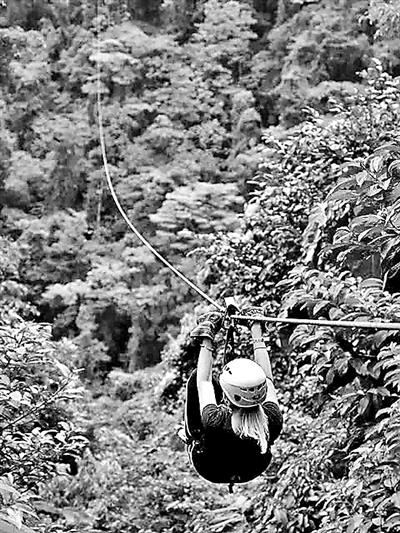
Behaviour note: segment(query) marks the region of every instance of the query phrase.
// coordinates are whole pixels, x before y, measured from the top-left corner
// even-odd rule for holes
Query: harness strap
[[[233,322],[233,320],[232,319],[227,330],[225,341],[224,353],[224,357],[223,359],[224,365],[231,361],[235,356],[235,347],[234,338],[235,326]]]
[[[235,342],[234,335],[235,331],[237,331],[234,317],[239,311],[239,309],[235,302],[234,298],[225,298],[226,310],[225,314],[225,318],[229,320],[229,325],[227,326],[227,330],[225,339],[224,356],[223,363],[226,364],[235,358]]]

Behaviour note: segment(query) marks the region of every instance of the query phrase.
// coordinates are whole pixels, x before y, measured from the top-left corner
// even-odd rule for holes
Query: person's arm
[[[211,339],[203,338],[201,342],[197,366],[197,385],[200,409],[200,413],[202,413],[204,406],[211,404],[217,404],[216,400],[215,393],[212,381],[212,371],[213,357],[212,353],[213,348]]]
[[[254,322],[251,328],[251,333],[253,342],[254,352],[254,361],[260,365],[263,369],[267,377],[267,384],[268,388],[267,393],[266,402],[270,401],[278,404],[278,401],[274,384],[271,366],[268,351],[266,347],[265,343],[262,337],[262,328],[260,323]]]

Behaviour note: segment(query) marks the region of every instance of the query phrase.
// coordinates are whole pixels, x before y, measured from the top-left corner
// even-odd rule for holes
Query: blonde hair
[[[234,408],[232,416],[232,429],[239,437],[243,438],[248,437],[256,440],[261,449],[261,453],[264,454],[267,452],[270,437],[269,432],[269,420],[262,407],[259,405],[252,408]]]

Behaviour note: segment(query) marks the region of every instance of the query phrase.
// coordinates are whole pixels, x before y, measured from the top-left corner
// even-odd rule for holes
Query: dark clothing
[[[204,428],[220,428],[228,432],[233,432],[231,421],[232,410],[227,406],[222,404],[222,405],[209,404],[204,407],[201,418]],[[263,409],[269,420],[270,444],[274,442],[281,432],[283,422],[282,415],[277,405],[273,402],[266,401],[262,406]]]
[[[270,448],[265,454],[261,454],[260,446],[253,438],[241,438],[233,432],[231,424],[231,409],[222,403],[222,391],[219,384],[215,379],[213,383],[217,401],[219,405],[208,404],[200,415],[195,371],[189,378],[187,386],[186,411],[186,430],[189,438],[192,442],[189,448],[192,464],[200,475],[209,481],[218,483],[247,482],[261,474],[267,467],[271,459]],[[263,407],[270,421],[270,444],[272,444],[279,434],[282,428],[282,416],[277,405],[272,402],[266,402]]]

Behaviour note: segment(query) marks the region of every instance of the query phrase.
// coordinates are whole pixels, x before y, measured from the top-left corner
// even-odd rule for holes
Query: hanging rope
[[[112,182],[107,157],[103,123],[102,101],[101,100],[100,61],[97,59],[97,109],[99,133],[101,152],[106,179],[109,190],[117,209],[128,226],[135,235],[150,252],[174,274],[193,290],[217,309],[222,312],[226,312],[225,308],[207,294],[175,267],[157,251],[145,237],[140,233],[127,216],[119,201]],[[350,328],[359,328],[391,330],[400,330],[400,323],[392,322],[349,321],[343,320],[328,320],[283,318],[275,317],[261,316],[256,318],[261,322],[290,324],[297,325],[303,324],[308,325]],[[254,321],[256,317],[237,314],[235,314],[230,317],[237,320],[244,320],[249,319]],[[100,51],[100,44],[98,40],[98,48]],[[98,35],[101,33],[98,27]]]

